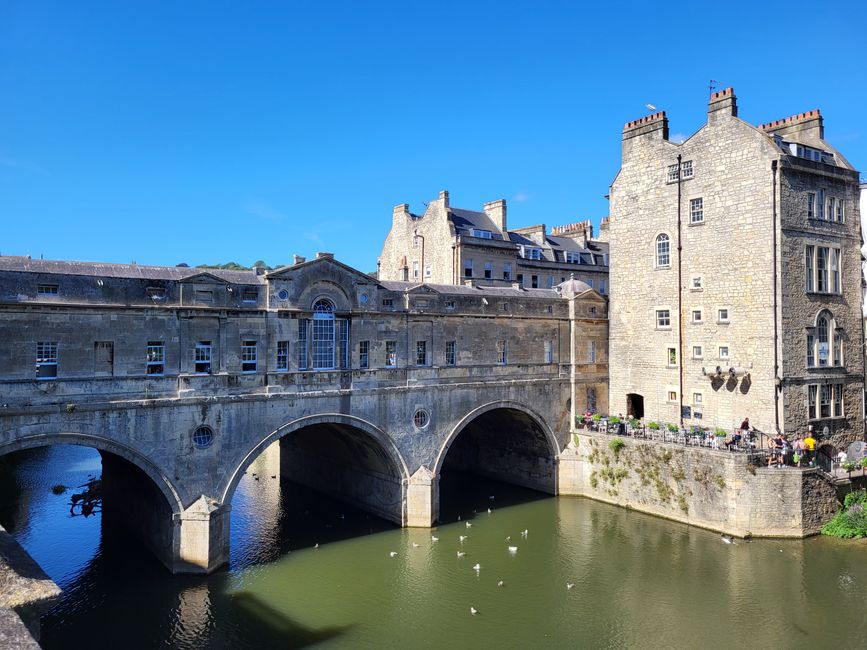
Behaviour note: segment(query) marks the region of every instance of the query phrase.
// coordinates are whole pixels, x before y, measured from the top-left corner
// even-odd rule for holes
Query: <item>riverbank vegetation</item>
[[[821,529],[822,534],[846,539],[859,538],[867,538],[867,490],[862,489],[848,493],[845,498],[842,510],[829,522]]]

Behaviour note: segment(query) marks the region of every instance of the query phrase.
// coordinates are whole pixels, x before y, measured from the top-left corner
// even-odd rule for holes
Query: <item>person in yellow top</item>
[[[814,464],[815,451],[817,442],[813,436],[812,430],[810,430],[803,441],[806,459],[809,466],[813,466]]]

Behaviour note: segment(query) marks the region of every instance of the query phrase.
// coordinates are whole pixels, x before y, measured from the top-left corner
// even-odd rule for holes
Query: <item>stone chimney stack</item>
[[[592,222],[588,219],[583,222],[584,247],[586,248],[588,243],[592,240],[593,236],[593,229]]]
[[[506,201],[503,199],[492,201],[484,204],[483,209],[485,213],[488,217],[502,233],[505,233],[507,229],[506,209]]]
[[[408,203],[405,203],[394,206],[393,211],[393,227],[410,219],[409,205]]]
[[[316,259],[334,259],[334,254],[329,252],[317,252],[316,255]]]
[[[306,261],[306,258],[302,256],[295,254],[293,254],[293,265],[301,264],[302,263]]]
[[[823,119],[818,109],[810,111],[760,125],[759,129],[766,133],[784,136],[804,136],[809,139],[813,139],[824,140],[824,130]]]
[[[656,113],[625,124],[622,133],[622,160],[626,160],[635,148],[656,141],[667,141],[669,137],[668,119],[664,111]]]
[[[724,119],[728,117],[737,117],[738,113],[736,99],[733,89],[730,87],[720,91],[711,94],[708,107],[708,123],[713,124],[719,119]]]
[[[449,207],[449,194],[448,190],[442,190],[439,194],[438,200],[442,202],[443,209],[447,211]]]

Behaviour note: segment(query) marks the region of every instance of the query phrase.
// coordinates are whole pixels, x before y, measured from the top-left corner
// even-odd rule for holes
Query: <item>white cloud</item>
[[[517,202],[525,202],[530,200],[531,196],[529,193],[521,191],[512,197],[512,201]]]

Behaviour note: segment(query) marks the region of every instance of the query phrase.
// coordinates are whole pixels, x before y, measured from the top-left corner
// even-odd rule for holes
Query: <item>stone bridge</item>
[[[531,367],[505,377],[468,377],[448,383],[428,380],[417,384],[410,375],[400,386],[352,388],[351,373],[339,372],[322,389],[285,393],[259,389],[243,392],[188,389],[150,399],[147,395],[78,395],[73,403],[61,397],[27,405],[0,404],[0,455],[23,449],[56,444],[84,445],[101,451],[106,503],[174,573],[211,572],[228,562],[232,496],[247,467],[268,447],[279,442],[282,475],[295,482],[317,489],[403,526],[432,526],[438,522],[440,478],[444,467],[472,472],[557,495],[558,491],[558,460],[570,437],[570,376],[556,365],[541,375]]]

